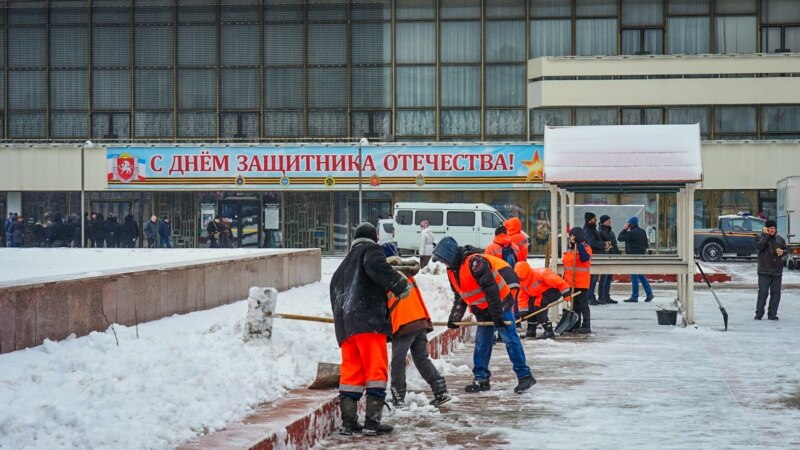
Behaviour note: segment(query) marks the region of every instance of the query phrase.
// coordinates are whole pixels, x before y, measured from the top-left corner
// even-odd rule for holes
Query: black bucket
[[[670,325],[675,326],[677,322],[677,315],[678,311],[674,310],[657,310],[658,325]]]

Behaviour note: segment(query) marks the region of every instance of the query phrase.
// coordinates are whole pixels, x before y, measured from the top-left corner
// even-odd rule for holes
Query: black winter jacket
[[[591,247],[593,254],[602,254],[606,253],[604,244],[601,236],[597,228],[597,224],[587,223],[583,226],[584,233],[584,237],[585,243]]]
[[[618,236],[619,241],[626,242],[626,254],[645,254],[648,246],[648,239],[645,231],[636,225],[630,225],[628,230],[623,229]]]
[[[135,241],[138,237],[139,233],[139,229],[138,225],[135,220],[131,217],[126,216],[123,223],[120,225],[119,238],[121,243],[129,243]]]
[[[490,264],[484,257],[473,257],[470,261],[470,272],[485,294],[488,304],[488,309],[469,308],[478,321],[490,321],[502,318],[504,312],[512,308],[515,302],[514,296],[518,293],[514,291],[505,298],[501,299],[498,285],[494,278]],[[463,300],[458,292],[452,286],[454,294],[454,301],[448,321],[458,322],[462,319],[468,305]],[[459,281],[460,268],[464,260],[473,250],[459,247],[453,266],[455,279]],[[507,284],[519,286],[519,279],[509,265],[499,271]]]
[[[353,242],[349,252],[333,275],[330,286],[330,296],[336,335],[339,346],[351,336],[363,333],[383,333],[390,341],[392,330],[387,305],[388,300],[387,289],[399,297],[407,287],[407,280],[387,263],[382,247],[376,243],[377,238],[373,240],[365,237],[357,237]]]
[[[756,246],[758,253],[757,273],[767,275],[782,276],[783,269],[785,261],[788,257],[786,241],[779,235],[770,236],[768,233],[762,233],[755,238]],[[784,250],[783,256],[777,256],[776,251],[779,247]]]
[[[605,246],[605,242],[611,242],[611,248],[605,253],[612,254],[620,254],[618,246],[617,239],[611,227],[603,225],[600,225],[598,228],[602,240]]]

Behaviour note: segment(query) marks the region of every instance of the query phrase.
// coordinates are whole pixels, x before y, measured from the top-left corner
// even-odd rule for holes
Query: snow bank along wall
[[[321,253],[319,249],[303,249],[255,256],[234,257],[223,261],[218,260],[117,274],[97,276],[73,280],[46,282],[0,288],[0,353],[5,353],[42,344],[45,338],[53,340],[64,339],[72,333],[81,336],[108,328],[103,312],[110,322],[129,326],[177,314],[208,309],[247,298],[250,286],[271,286],[281,291],[321,280]]]

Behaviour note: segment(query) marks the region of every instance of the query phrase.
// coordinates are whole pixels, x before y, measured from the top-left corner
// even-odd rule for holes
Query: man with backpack
[[[508,235],[505,226],[501,225],[496,228],[493,242],[485,250],[484,254],[496,257],[504,260],[513,268],[519,259],[520,249],[511,239]]]

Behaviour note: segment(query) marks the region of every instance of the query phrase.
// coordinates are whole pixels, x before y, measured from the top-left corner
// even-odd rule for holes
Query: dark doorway
[[[262,224],[262,213],[260,201],[255,199],[249,199],[247,200],[224,200],[220,201],[219,206],[220,215],[224,218],[230,219],[230,224],[234,242],[234,246],[238,248],[249,247],[261,247],[262,236],[260,232]]]

